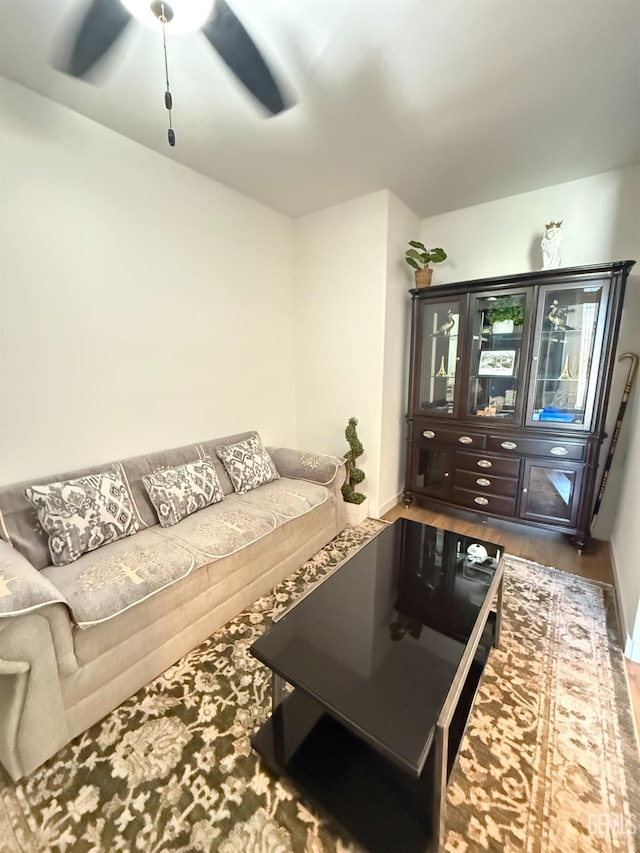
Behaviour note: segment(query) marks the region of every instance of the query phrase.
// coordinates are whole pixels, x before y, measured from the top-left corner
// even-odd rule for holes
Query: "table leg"
[[[432,815],[432,832],[431,853],[440,853],[444,845],[444,823],[447,786],[448,738],[448,728],[437,724],[435,733],[434,780]]]
[[[497,593],[496,618],[493,644],[495,649],[500,649],[500,642],[503,604],[503,597],[504,575],[503,573],[500,581]]]
[[[272,713],[274,712],[284,697],[284,691],[285,679],[276,673],[272,671]]]

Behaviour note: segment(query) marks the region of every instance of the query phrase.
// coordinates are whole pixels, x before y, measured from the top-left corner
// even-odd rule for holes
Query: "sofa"
[[[49,541],[24,490],[100,473],[105,465],[0,487],[0,762],[14,781],[28,774],[274,586],[334,538],[346,525],[341,489],[346,475],[342,459],[281,448],[266,448],[275,466],[274,479],[239,495],[216,451],[258,434],[244,433],[115,462],[126,484],[137,519],[137,532],[85,553],[66,565],[52,565]],[[201,508],[169,527],[162,527],[142,478],[208,457],[212,460],[224,497],[217,503]]]

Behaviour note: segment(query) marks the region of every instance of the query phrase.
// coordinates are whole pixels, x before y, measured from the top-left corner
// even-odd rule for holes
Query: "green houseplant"
[[[356,464],[356,460],[365,452],[357,433],[358,420],[352,416],[348,421],[345,434],[350,450],[343,455],[346,461],[346,480],[342,488],[342,493],[346,506],[347,523],[358,525],[368,517],[368,501],[366,495],[354,489],[365,480],[365,473]]]
[[[508,324],[502,326],[501,330],[504,334],[508,329],[513,332],[513,327],[523,325],[524,319],[524,308],[520,301],[511,297],[498,297],[487,313],[487,321],[492,324]]]
[[[342,492],[345,502],[355,504],[361,504],[367,497],[362,493],[355,491],[354,487],[363,482],[365,478],[364,472],[356,466],[356,460],[365,452],[357,434],[357,430],[358,420],[354,417],[350,417],[345,432],[345,436],[350,449],[344,456],[346,463],[346,480],[342,488]]]
[[[405,258],[406,262],[416,271],[415,274],[416,287],[424,287],[431,285],[432,270],[429,266],[430,263],[440,263],[446,259],[447,255],[442,248],[427,249],[423,243],[418,241],[408,241],[411,248],[406,251]]]

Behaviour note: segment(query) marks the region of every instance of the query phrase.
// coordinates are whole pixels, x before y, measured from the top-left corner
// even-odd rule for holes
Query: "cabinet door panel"
[[[517,424],[521,424],[524,399],[524,390],[529,362],[530,332],[532,325],[533,294],[531,289],[480,292],[471,296],[468,317],[468,354],[466,359],[469,373],[466,387],[463,417]]]
[[[572,527],[576,524],[579,500],[584,469],[584,465],[568,463],[565,464],[533,460],[526,460],[519,516],[523,518],[565,525]]]
[[[459,402],[459,372],[462,356],[462,339],[461,334],[465,327],[465,298],[443,300],[425,300],[420,303],[417,333],[418,354],[414,368],[417,372],[414,387],[414,411],[426,414],[453,418],[458,416]]]
[[[585,430],[591,427],[597,387],[600,379],[600,362],[609,291],[609,281],[593,280],[574,285],[558,284],[541,286],[539,290],[538,305],[527,414],[527,423],[543,426]]]
[[[451,490],[453,464],[452,451],[417,442],[414,447],[414,459],[412,477],[412,487],[418,492],[436,498],[444,500],[449,498]]]

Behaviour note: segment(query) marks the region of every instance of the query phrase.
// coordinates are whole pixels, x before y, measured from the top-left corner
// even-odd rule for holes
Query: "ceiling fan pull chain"
[[[164,4],[161,5],[161,15],[160,19],[162,24],[165,71],[166,82],[165,101],[165,105],[169,115],[168,141],[170,146],[175,146],[175,133],[172,127],[172,97],[170,89],[168,70],[167,47],[165,25],[167,21]]]

